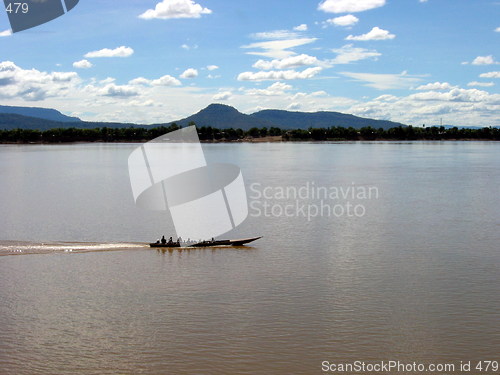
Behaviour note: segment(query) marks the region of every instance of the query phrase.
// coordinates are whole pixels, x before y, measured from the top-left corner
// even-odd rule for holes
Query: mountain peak
[[[199,127],[209,126],[221,129],[230,128],[241,128],[247,130],[253,127],[269,127],[274,125],[272,123],[264,119],[253,118],[252,116],[241,113],[235,108],[226,104],[213,103],[192,116],[176,121],[177,125],[186,126],[193,122]]]
[[[206,111],[214,112],[214,111],[230,113],[240,113],[237,109],[231,106],[219,103],[212,103],[205,108],[198,112],[199,113]]]

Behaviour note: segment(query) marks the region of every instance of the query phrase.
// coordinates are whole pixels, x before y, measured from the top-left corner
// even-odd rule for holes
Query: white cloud
[[[330,13],[342,13],[359,12],[368,10],[383,6],[385,5],[385,0],[325,0],[318,5],[318,9],[325,12]]]
[[[176,78],[169,75],[165,75],[157,79],[151,80],[150,80],[143,77],[140,77],[130,80],[129,83],[131,85],[156,86],[177,86],[181,85],[181,82],[177,79]]]
[[[152,81],[143,77],[139,77],[134,79],[133,79],[129,81],[129,84],[134,85],[142,85],[147,86],[145,85],[150,85]]]
[[[282,59],[275,59],[271,61],[262,60],[258,60],[253,66],[254,68],[263,70],[280,69],[280,70],[294,68],[304,66],[317,65],[320,61],[315,57],[304,54],[298,55],[289,57]]]
[[[500,27],[498,27],[493,31],[497,32],[500,32]]]
[[[84,55],[84,57],[89,58],[113,57],[127,57],[131,56],[134,52],[132,48],[124,46],[121,46],[113,49],[105,48],[100,50],[94,51],[89,52]]]
[[[250,49],[260,49],[264,51],[255,51],[247,52],[247,54],[259,55],[271,58],[282,59],[291,56],[295,54],[293,51],[289,51],[289,49],[311,43],[317,40],[316,38],[299,38],[295,39],[275,40],[270,41],[251,43],[251,44],[242,46],[241,48]]]
[[[135,88],[131,86],[127,85],[117,85],[113,83],[107,85],[98,91],[99,95],[120,98],[125,98],[139,95],[139,91]]]
[[[274,40],[283,39],[290,39],[295,38],[299,36],[299,33],[294,32],[287,30],[275,30],[271,31],[261,32],[250,34],[251,39],[257,39],[261,40],[268,39]]]
[[[70,90],[79,84],[81,80],[76,72],[45,72],[34,69],[23,69],[12,62],[8,61],[0,62],[0,98],[5,99],[21,99],[27,101],[40,101],[50,97],[56,97],[63,96]]]
[[[410,95],[409,97],[416,100],[423,101],[435,101],[460,102],[469,102],[473,103],[477,102],[481,102],[500,105],[500,95],[498,94],[491,95],[485,91],[480,90],[476,89],[468,89],[454,88],[446,92],[429,91]]]
[[[352,62],[358,61],[370,58],[374,58],[375,59],[382,54],[375,50],[371,50],[363,48],[354,47],[352,44],[349,44],[344,46],[339,49],[332,49],[332,51],[338,54],[336,58],[331,61],[334,64],[348,64]]]
[[[398,74],[387,74],[365,73],[341,72],[342,75],[352,78],[356,80],[366,82],[366,86],[374,88],[379,90],[400,89],[407,89],[422,80],[417,76],[410,76],[405,72]]]
[[[217,100],[224,101],[230,99],[232,95],[232,92],[230,91],[224,91],[216,94],[212,97],[213,100]]]
[[[79,61],[77,61],[73,63],[73,67],[83,69],[87,69],[92,67],[93,65],[92,63],[85,59]]]
[[[202,14],[211,14],[212,12],[210,9],[202,7],[201,5],[191,0],[164,0],[156,4],[155,9],[148,9],[138,17],[146,20],[153,19],[162,19],[185,18],[200,18]]]
[[[99,83],[104,85],[105,84],[112,83],[116,81],[116,79],[111,77],[108,77],[104,79],[99,81]],[[91,81],[93,82],[96,80]]]
[[[337,26],[341,26],[346,27],[355,25],[359,20],[358,18],[353,15],[350,14],[348,15],[332,18],[327,20],[326,23],[329,24]]]
[[[197,49],[198,47],[198,45],[197,44],[191,45],[183,44],[182,43],[181,48],[186,50]]]
[[[157,79],[151,81],[151,85],[156,86],[177,86],[181,85],[181,82],[177,79],[169,75],[165,75]]]
[[[268,71],[254,72],[244,72],[239,74],[237,78],[240,81],[253,81],[276,80],[283,80],[304,79],[308,79],[313,77],[317,75],[322,69],[321,67],[315,67],[313,68],[308,68],[300,72],[293,70]]]
[[[431,83],[424,85],[422,85],[416,88],[416,90],[449,90],[456,87],[446,82],[440,83],[442,82],[433,82],[435,83]]]
[[[52,76],[52,80],[55,82],[68,82],[77,77],[78,76],[76,72],[53,72],[49,74]]]
[[[489,72],[480,74],[480,77],[483,78],[500,78],[500,71],[492,71],[494,72]]]
[[[130,100],[127,104],[128,106],[141,107],[154,107],[159,105],[152,100],[147,100],[143,101],[141,100],[137,100],[133,99],[135,100]]]
[[[301,24],[299,25],[294,27],[293,30],[298,31],[307,31],[308,29],[308,28],[307,24]]]
[[[193,87],[182,87],[177,79],[166,76],[156,79],[136,78],[127,83],[117,83],[115,78],[111,77],[101,80],[93,78],[84,80],[75,72],[58,71],[52,72],[38,70],[31,67],[25,69],[12,62],[0,60],[0,100],[4,105],[25,106],[36,100],[36,104],[27,105],[41,107],[54,108],[66,114],[77,115],[84,120],[93,121],[113,121],[143,123],[160,123],[177,120],[193,113],[193,108],[202,108],[211,101],[215,91]],[[156,103],[153,108],[150,103]],[[166,85],[169,81],[173,85]]]
[[[303,106],[299,103],[295,102],[291,103],[286,107],[286,110],[291,111],[297,111],[301,109],[302,107]]]
[[[190,78],[194,78],[198,76],[198,72],[196,69],[192,68],[187,68],[180,76],[180,78],[184,78],[185,79]]]
[[[497,114],[500,109],[500,94],[492,94],[476,89],[464,89],[454,88],[446,92],[429,91],[401,97],[383,95],[373,100],[365,102],[359,102],[351,107],[348,112],[360,116],[398,121],[408,124],[420,125],[424,123],[430,125],[436,124],[442,116],[445,122],[456,125],[474,125],[481,126],[500,125],[499,119]]]
[[[499,63],[495,61],[492,55],[487,55],[489,56],[479,56],[475,58],[472,62],[472,65],[486,65],[499,64]]]
[[[373,99],[377,101],[392,102],[397,101],[399,98],[397,96],[386,94],[385,94]]]
[[[467,84],[467,86],[471,86],[486,87],[491,87],[495,85],[493,82],[484,82],[472,81]]]
[[[244,92],[248,95],[257,96],[275,96],[284,95],[286,91],[292,89],[292,86],[284,83],[282,82],[276,82],[271,85],[265,89],[249,89]]]
[[[216,65],[209,65],[205,68],[207,68],[207,70],[211,71],[219,69],[220,68]]]
[[[6,37],[12,35],[12,30],[10,29],[6,29],[8,30],[5,30],[1,32],[0,33],[0,37]]]
[[[371,31],[365,34],[360,35],[356,36],[350,35],[346,37],[346,40],[367,41],[374,40],[383,40],[394,39],[396,36],[388,31],[380,28],[378,27],[373,27]]]

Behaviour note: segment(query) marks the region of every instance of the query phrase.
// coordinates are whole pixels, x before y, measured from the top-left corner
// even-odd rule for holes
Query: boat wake
[[[138,243],[108,243],[86,242],[44,242],[12,241],[0,241],[0,256],[11,255],[43,254],[58,253],[79,253],[103,251],[111,251],[130,250],[142,248],[149,248],[148,244]]]

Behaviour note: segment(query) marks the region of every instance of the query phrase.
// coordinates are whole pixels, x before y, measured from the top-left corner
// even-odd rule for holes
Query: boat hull
[[[155,248],[171,248],[180,247],[180,244],[178,243],[164,243],[166,244],[158,243],[150,243],[150,247]]]
[[[261,238],[261,236],[257,237],[232,240],[222,240],[208,241],[204,241],[194,244],[193,244],[188,247],[204,247],[225,246],[242,246],[253,241],[257,240]]]

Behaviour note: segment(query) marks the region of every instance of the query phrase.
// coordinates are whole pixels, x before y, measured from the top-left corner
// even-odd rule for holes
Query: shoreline
[[[375,143],[380,142],[466,142],[471,142],[475,141],[480,142],[496,142],[500,141],[496,139],[481,138],[432,139],[356,139],[352,140],[346,139],[329,139],[325,140],[303,139],[275,139],[282,137],[277,137],[266,137],[250,139],[226,140],[200,140],[200,143],[208,144],[227,143],[315,143],[319,144],[330,143],[346,143],[369,142]],[[47,145],[70,144],[116,144],[137,143],[137,144],[149,142],[151,140],[129,140],[107,141],[100,140],[92,141],[79,141],[55,141],[51,142],[47,141],[13,141],[9,142],[5,141],[0,141],[0,145]]]
[[[298,129],[290,130],[275,128],[252,128],[248,130],[229,128],[220,129],[208,127],[202,127],[197,129],[199,140],[203,143],[265,143],[288,142],[329,142],[380,141],[384,142],[397,141],[439,141],[443,140],[454,141],[461,140],[466,141],[475,140],[479,141],[494,140],[500,140],[500,128],[494,128],[488,127],[477,129],[464,128],[460,129],[456,128],[445,129],[444,127],[415,128],[411,126],[405,127],[397,127],[388,129],[367,127],[356,129],[352,127],[346,128],[338,127]],[[0,143],[13,144],[47,144],[93,142],[112,143],[144,143],[155,139],[169,132],[182,129],[173,125],[169,127],[160,127],[149,129],[123,128],[55,128],[47,130],[18,129],[10,130],[0,130]]]

